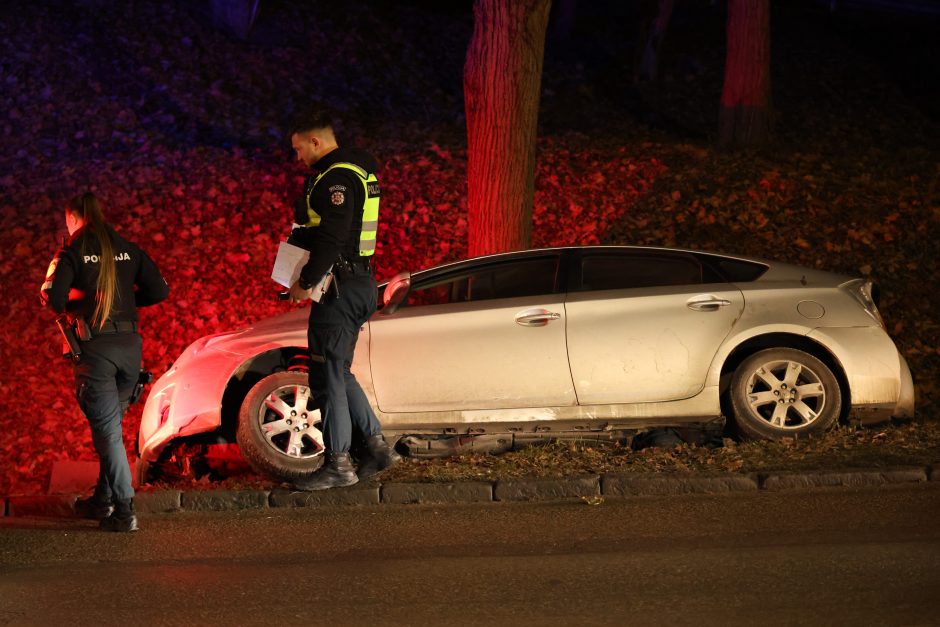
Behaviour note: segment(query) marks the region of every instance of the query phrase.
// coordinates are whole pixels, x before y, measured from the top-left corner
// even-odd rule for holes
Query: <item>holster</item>
[[[77,364],[82,353],[78,337],[69,317],[63,314],[56,319],[56,324],[63,338],[63,347],[62,345],[63,356],[72,360]]]
[[[131,405],[138,401],[146,385],[152,382],[154,378],[152,372],[142,369],[141,368],[139,375],[138,380],[131,395],[128,400],[128,404]]]

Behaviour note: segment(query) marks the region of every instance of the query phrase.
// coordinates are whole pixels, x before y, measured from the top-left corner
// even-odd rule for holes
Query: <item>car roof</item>
[[[415,277],[429,273],[436,273],[460,268],[466,265],[484,264],[493,261],[508,260],[538,256],[548,253],[595,252],[612,251],[630,251],[683,253],[744,261],[771,266],[774,262],[754,258],[688,249],[648,246],[612,245],[593,245],[587,246],[550,247],[497,253],[469,258],[442,264],[412,272]]]
[[[853,278],[821,270],[813,269],[756,257],[672,247],[617,245],[589,245],[539,248],[497,253],[469,258],[446,263],[411,272],[413,281],[492,262],[535,257],[549,253],[567,254],[578,253],[629,251],[650,253],[661,252],[689,254],[713,260],[730,260],[762,265],[767,269],[757,280],[764,281],[768,280],[779,281],[797,280],[819,284],[838,284]]]

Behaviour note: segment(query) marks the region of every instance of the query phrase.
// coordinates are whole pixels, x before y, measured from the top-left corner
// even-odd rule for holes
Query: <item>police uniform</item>
[[[377,304],[377,285],[369,262],[375,250],[380,190],[375,174],[377,163],[371,155],[354,149],[339,147],[320,158],[315,165],[320,174],[308,180],[300,208],[304,214],[295,216],[297,223],[305,225],[305,233],[295,233],[295,240],[304,240],[311,257],[300,273],[300,288],[309,289],[320,281],[332,266],[334,277],[332,285],[319,302],[312,303],[309,317],[308,342],[311,360],[309,376],[310,386],[321,412],[322,428],[327,454],[325,469],[340,456],[346,459],[341,464],[347,464],[354,433],[364,443],[366,460],[360,462],[358,478],[364,478],[397,461],[398,456],[389,450],[381,435],[381,427],[360,386],[350,369],[360,329],[375,311]],[[302,489],[321,489],[350,483],[323,481],[322,476],[311,483],[295,482]],[[343,470],[350,479],[351,468],[344,465]]]
[[[125,501],[134,498],[130,469],[122,438],[121,419],[140,375],[142,340],[137,327],[137,307],[156,304],[168,296],[168,287],[156,265],[146,253],[108,227],[115,259],[116,287],[110,317],[99,327],[94,320],[101,251],[99,240],[86,226],[74,233],[56,254],[49,267],[41,292],[42,303],[58,314],[67,313],[73,319],[85,319],[91,332],[91,338],[80,342],[81,355],[74,367],[78,402],[91,427],[93,444],[99,457],[100,471],[94,497],[100,502]]]

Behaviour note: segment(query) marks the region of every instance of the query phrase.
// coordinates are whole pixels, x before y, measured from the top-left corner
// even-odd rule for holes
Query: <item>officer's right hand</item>
[[[299,279],[290,287],[289,300],[293,303],[297,303],[312,297],[312,288],[308,289],[304,289],[300,286]]]

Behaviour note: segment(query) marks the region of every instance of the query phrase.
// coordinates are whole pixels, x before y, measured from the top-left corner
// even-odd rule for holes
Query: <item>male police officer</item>
[[[377,288],[369,260],[375,251],[380,191],[375,172],[379,168],[374,158],[363,151],[339,147],[329,117],[324,113],[313,113],[292,128],[291,142],[298,159],[318,170],[319,174],[306,187],[297,222],[307,227],[310,258],[290,292],[291,301],[297,302],[311,297],[312,289],[333,268],[333,284],[319,302],[312,303],[309,319],[308,340],[311,359],[309,382],[320,409],[326,454],[323,466],[310,477],[295,481],[294,486],[302,490],[318,490],[355,484],[398,462],[401,458],[384,441],[380,425],[350,367],[360,329],[376,309]],[[354,430],[364,441],[358,472],[354,472],[349,452]]]

